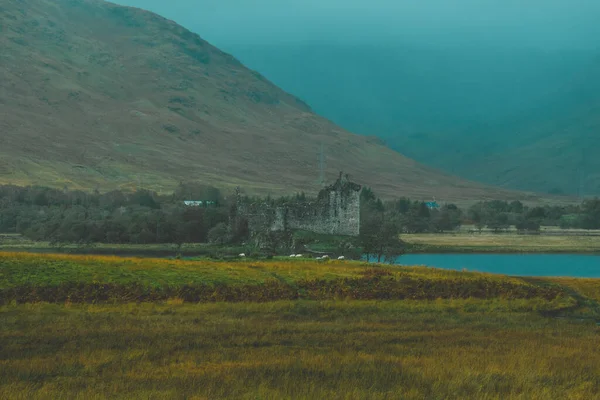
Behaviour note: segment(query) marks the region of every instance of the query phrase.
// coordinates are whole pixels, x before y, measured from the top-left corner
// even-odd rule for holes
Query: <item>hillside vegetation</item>
[[[244,186],[249,193],[278,194],[301,190],[313,194],[319,190],[318,154],[322,144],[326,154],[326,179],[333,179],[341,169],[348,172],[354,181],[369,184],[386,198],[401,193],[427,199],[435,195],[449,199],[515,198],[523,195],[468,182],[421,165],[384,146],[377,140],[352,134],[313,113],[305,103],[276,87],[259,74],[246,68],[238,61],[177,24],[152,13],[96,0],[6,0],[0,8],[1,33],[0,38],[0,96],[2,145],[0,149],[0,183],[39,184],[61,188],[105,189],[142,187],[168,193],[182,180],[198,180],[231,192],[236,185]]]

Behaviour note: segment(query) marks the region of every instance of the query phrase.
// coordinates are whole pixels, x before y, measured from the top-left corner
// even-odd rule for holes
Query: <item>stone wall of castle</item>
[[[355,236],[359,235],[360,225],[360,205],[359,192],[350,192],[345,195],[343,193],[335,191],[328,191],[327,197],[315,202],[302,205],[292,205],[285,207],[285,229],[297,229],[315,232],[316,233]]]
[[[344,179],[340,175],[339,179],[332,185],[322,190],[317,199],[309,201],[295,201],[282,205],[273,205],[266,202],[250,204],[239,203],[237,207],[237,215],[246,219],[251,233],[270,231],[304,230],[317,233],[353,236],[358,236],[360,229],[360,186]]]

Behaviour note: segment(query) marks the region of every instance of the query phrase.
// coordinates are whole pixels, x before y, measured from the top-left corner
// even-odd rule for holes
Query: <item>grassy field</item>
[[[60,305],[38,304],[0,307],[0,338],[2,345],[0,365],[0,398],[13,399],[106,398],[149,399],[315,399],[320,398],[343,399],[594,399],[600,396],[600,356],[597,350],[599,327],[588,321],[554,319],[541,316],[532,310],[526,301],[445,300],[432,302],[414,301],[352,301],[247,303],[183,304],[178,302],[113,305]]]
[[[581,295],[593,300],[593,301],[600,302],[600,279],[593,279],[571,278],[547,278],[546,280],[549,282],[555,283],[567,288],[573,290]]]
[[[0,234],[0,252],[15,252],[80,254],[99,255],[134,256],[163,257],[172,257],[178,255],[188,257],[197,257],[201,256],[219,258],[237,255],[242,252],[249,253],[253,250],[247,246],[221,246],[204,243],[185,243],[180,246],[170,243],[148,244],[119,244],[103,243],[83,244],[69,243],[55,244],[45,241],[33,241],[17,234]]]
[[[135,300],[146,301],[165,300],[172,297],[190,301],[265,301],[307,299],[318,300],[341,299],[383,299],[489,298],[494,297],[511,299],[520,298],[529,299],[538,298],[553,301],[564,300],[561,288],[533,285],[520,278],[419,267],[374,267],[369,263],[354,262],[277,259],[269,261],[243,260],[224,262],[204,260],[193,261],[141,258],[127,258],[100,256],[44,255],[25,253],[0,253],[0,304],[15,301],[19,303],[44,301],[49,302],[119,302]]]
[[[0,346],[0,399],[122,398],[127,399],[397,399],[591,399],[600,397],[600,354],[597,350],[600,318],[600,280],[522,278],[417,267],[375,266],[357,262],[290,260],[219,262],[203,260],[191,261],[117,257],[0,253]],[[187,299],[195,290],[208,296]]]
[[[521,235],[514,233],[494,234],[488,233],[478,234],[459,233],[455,234],[407,234],[400,236],[403,240],[412,245],[411,251],[420,252],[510,252],[555,253],[593,253],[600,252],[600,236],[545,235]]]

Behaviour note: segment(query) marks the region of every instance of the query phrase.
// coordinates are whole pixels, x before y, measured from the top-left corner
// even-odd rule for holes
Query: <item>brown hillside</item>
[[[0,11],[0,183],[37,184],[75,188],[130,188],[140,185],[160,191],[172,190],[181,180],[197,180],[215,184],[227,190],[237,185],[245,187],[248,192],[277,194],[295,190],[318,191],[318,154],[321,143],[326,148],[327,180],[333,179],[339,170],[347,171],[355,181],[367,184],[386,197],[403,195],[448,200],[527,197],[521,194],[490,188],[449,176],[423,166],[367,138],[349,133],[311,112],[309,107],[179,25],[149,12],[94,0],[2,0]]]

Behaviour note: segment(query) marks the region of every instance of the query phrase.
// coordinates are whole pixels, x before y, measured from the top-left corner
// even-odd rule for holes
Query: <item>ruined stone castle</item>
[[[341,174],[334,184],[321,189],[316,199],[294,199],[280,203],[266,200],[258,202],[253,202],[242,199],[237,190],[235,217],[246,221],[251,235],[267,232],[285,232],[293,230],[303,230],[317,233],[353,236],[358,236],[360,228],[360,194],[361,186],[349,181],[348,175]]]

